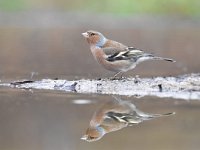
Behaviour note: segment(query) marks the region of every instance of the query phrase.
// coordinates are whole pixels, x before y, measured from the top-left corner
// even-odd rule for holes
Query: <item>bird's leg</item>
[[[109,79],[113,80],[120,79],[122,78],[122,74],[118,79],[117,76],[121,73],[123,72],[121,71],[119,72],[117,72],[114,76]]]
[[[126,77],[123,77],[123,72],[121,72],[120,78],[123,79]]]
[[[120,97],[116,95],[112,95],[113,98],[118,102],[124,101],[120,98]]]
[[[114,75],[114,78],[116,78],[121,72],[122,71],[118,72]]]
[[[134,80],[134,84],[135,83],[141,82],[140,81],[139,75],[136,75]]]

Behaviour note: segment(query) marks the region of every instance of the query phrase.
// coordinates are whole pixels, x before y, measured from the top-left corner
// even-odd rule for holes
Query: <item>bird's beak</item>
[[[87,32],[85,32],[81,34],[86,38],[89,38],[89,36]]]
[[[88,136],[89,135],[83,135],[81,138],[81,140],[86,140],[87,142]]]

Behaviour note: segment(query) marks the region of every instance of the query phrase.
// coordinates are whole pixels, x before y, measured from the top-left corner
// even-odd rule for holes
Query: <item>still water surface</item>
[[[178,149],[183,150],[192,149],[196,150],[200,146],[199,142],[200,132],[200,121],[199,117],[200,111],[200,103],[195,101],[188,102],[188,101],[164,99],[160,99],[153,97],[146,97],[141,99],[137,99],[133,97],[122,97],[126,100],[131,100],[140,110],[151,113],[157,113],[176,112],[176,115],[151,120],[107,134],[100,140],[95,142],[89,143],[80,139],[85,132],[94,113],[98,109],[107,102],[113,100],[113,96],[103,95],[87,95],[72,93],[60,93],[49,91],[26,91],[15,89],[9,89],[1,88],[0,93],[1,97],[0,106],[0,118],[1,122],[0,127],[0,149],[25,150],[40,150],[69,149],[73,150],[82,149],[128,149],[126,150],[133,149]],[[80,102],[84,102],[81,105]]]

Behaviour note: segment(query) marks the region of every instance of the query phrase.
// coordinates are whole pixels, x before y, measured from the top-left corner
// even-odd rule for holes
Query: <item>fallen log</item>
[[[141,97],[146,96],[169,97],[178,99],[191,100],[200,100],[200,74],[189,74],[185,75],[181,75],[176,77],[163,77],[141,78],[125,78],[117,80],[105,79],[98,80],[86,79],[76,80],[72,81],[55,79],[57,80],[45,79],[37,81],[29,80],[15,81],[11,83],[1,83],[0,86],[7,86],[15,88],[26,89],[38,89],[55,90],[59,90],[69,92],[73,92],[91,94],[91,93],[102,94],[111,94],[131,96]]]

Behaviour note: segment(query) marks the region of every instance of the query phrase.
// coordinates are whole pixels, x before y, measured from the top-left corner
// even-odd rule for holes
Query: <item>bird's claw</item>
[[[120,80],[127,79],[125,77],[121,76],[119,77],[116,76],[108,78],[111,80]]]

